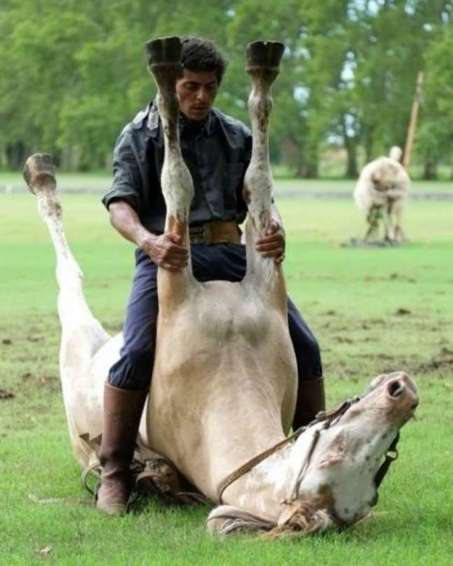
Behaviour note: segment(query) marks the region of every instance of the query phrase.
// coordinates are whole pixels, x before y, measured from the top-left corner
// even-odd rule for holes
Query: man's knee
[[[149,349],[141,349],[139,350],[131,350],[121,356],[121,358],[111,367],[108,378],[108,384],[119,388],[136,390],[148,388],[150,384],[154,361],[154,352]]]

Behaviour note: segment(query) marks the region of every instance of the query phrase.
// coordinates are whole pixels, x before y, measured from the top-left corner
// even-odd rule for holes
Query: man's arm
[[[175,234],[168,234],[156,235],[147,230],[142,224],[135,210],[125,200],[114,200],[109,205],[110,221],[114,228],[126,239],[134,243],[148,255],[154,263],[163,268],[173,272],[178,271],[185,267],[188,261],[188,252],[186,248],[181,245],[181,237]]]
[[[141,176],[136,155],[137,153],[132,134],[132,129],[129,124],[121,133],[115,145],[113,157],[113,167],[114,179],[112,189],[103,197],[103,202],[109,211],[111,224],[126,239],[134,243],[141,249],[159,266],[172,271],[177,271],[181,269],[187,264],[188,256],[187,250],[180,245],[181,239],[175,235],[157,235],[152,233],[143,226],[137,212],[142,205],[141,198]]]
[[[280,214],[275,204],[272,204],[271,209],[271,213],[272,217],[270,225],[266,233],[267,234],[256,241],[256,250],[264,256],[273,258],[276,264],[281,264],[285,257],[285,235]]]

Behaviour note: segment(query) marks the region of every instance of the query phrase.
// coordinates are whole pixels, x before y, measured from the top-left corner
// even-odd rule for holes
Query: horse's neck
[[[225,503],[238,507],[255,515],[271,520],[276,521],[281,511],[281,502],[287,497],[288,485],[292,479],[292,475],[289,463],[289,455],[290,447],[279,451],[268,458],[236,481],[228,489],[223,499]]]
[[[229,487],[225,499],[228,504],[235,505],[256,515],[276,521],[282,510],[282,503],[292,498],[298,481],[305,472],[310,460],[310,453],[313,442],[315,430],[319,427],[313,427],[304,432],[295,443],[285,446],[259,464]]]

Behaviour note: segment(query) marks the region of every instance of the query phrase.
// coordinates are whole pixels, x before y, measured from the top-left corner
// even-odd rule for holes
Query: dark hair
[[[196,72],[215,72],[219,85],[221,82],[227,65],[227,61],[223,56],[212,41],[204,38],[188,36],[182,38],[181,62],[184,68]]]

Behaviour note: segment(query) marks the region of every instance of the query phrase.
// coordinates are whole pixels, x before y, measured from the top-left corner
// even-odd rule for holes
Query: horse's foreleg
[[[176,80],[182,76],[182,66],[180,62],[181,44],[179,37],[170,37],[153,40],[147,43],[150,70],[154,77],[158,90],[157,103],[163,129],[165,152],[161,176],[161,184],[167,210],[165,232],[175,234],[181,238],[182,244],[190,248],[188,229],[189,212],[194,190],[191,176],[182,156],[179,139],[178,124],[178,102],[176,94]],[[184,296],[188,282],[193,280],[190,261],[188,267],[180,272],[172,273],[159,268],[159,299],[161,303],[174,303]]]
[[[276,42],[254,42],[249,45],[247,51],[247,64],[246,69],[252,80],[252,89],[248,103],[249,112],[252,126],[253,142],[251,160],[245,176],[244,187],[244,194],[248,206],[249,216],[247,231],[247,279],[253,278],[266,288],[280,289],[278,295],[286,300],[286,293],[280,267],[275,264],[272,258],[265,258],[255,251],[255,243],[257,238],[264,235],[269,227],[272,219],[272,178],[269,155],[268,127],[270,114],[272,107],[272,99],[270,95],[270,88],[279,71],[279,65],[284,49],[283,44]]]
[[[367,220],[368,227],[364,237],[364,241],[370,241],[374,236],[374,238],[378,237],[379,227],[379,223],[383,215],[382,206],[373,204],[369,209],[366,220]]]

